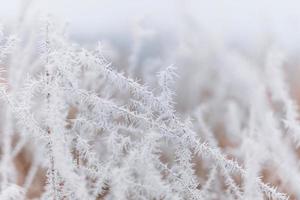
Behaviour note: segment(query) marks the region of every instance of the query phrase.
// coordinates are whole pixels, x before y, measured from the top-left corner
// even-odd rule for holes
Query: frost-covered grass
[[[300,138],[297,105],[290,95],[290,91],[284,68],[284,55],[276,48],[268,49],[259,66],[244,61],[241,56],[233,54],[220,64],[197,68],[196,77],[193,73],[183,74],[188,70],[179,66],[162,67],[157,77],[143,69],[143,81],[136,81],[129,71],[136,71],[138,63],[130,69],[123,68],[124,73],[114,67],[103,55],[100,44],[93,49],[87,49],[69,40],[63,29],[48,20],[41,22],[39,29],[32,27],[30,34],[25,34],[22,28],[15,30],[14,35],[0,32],[0,61],[2,75],[0,95],[1,99],[1,132],[0,199],[68,199],[72,200],[93,199],[149,199],[153,200],[170,199],[277,199],[300,198],[300,179],[298,147],[300,143]],[[190,109],[184,109],[181,103],[189,100],[189,96],[179,96],[176,91],[195,97]],[[185,48],[181,46],[176,54],[181,55],[187,53]],[[137,62],[137,58],[132,56],[131,62]],[[147,80],[153,81],[147,87]]]

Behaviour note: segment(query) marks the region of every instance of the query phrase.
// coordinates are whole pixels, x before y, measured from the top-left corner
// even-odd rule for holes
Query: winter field
[[[299,116],[300,92],[300,5],[296,0],[279,1],[263,0],[245,1],[225,0],[221,2],[214,0],[119,1],[99,0],[74,1],[70,0],[14,0],[8,1],[0,0],[0,200],[222,200],[300,200],[300,120]]]

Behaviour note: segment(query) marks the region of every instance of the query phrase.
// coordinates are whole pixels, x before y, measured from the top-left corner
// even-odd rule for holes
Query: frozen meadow
[[[299,78],[300,70],[300,15],[297,8],[300,4],[292,0],[280,3],[267,0],[241,3],[228,0],[220,4],[216,1],[167,1],[163,2],[131,1],[120,3],[116,1],[55,1],[16,0],[6,3],[0,2],[0,43],[0,200],[38,199],[43,200],[209,200],[277,200],[300,199],[300,126],[298,109],[300,100]]]

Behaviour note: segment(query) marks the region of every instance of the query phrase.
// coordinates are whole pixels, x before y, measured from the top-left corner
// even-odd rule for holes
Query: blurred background
[[[66,24],[67,32],[72,40],[86,47],[95,45],[97,41],[101,42],[105,56],[117,67],[131,76],[140,79],[150,85],[157,81],[146,77],[153,77],[160,69],[172,64],[178,67],[180,71],[180,80],[184,81],[184,90],[179,80],[176,87],[180,96],[185,96],[184,100],[178,97],[179,109],[192,109],[197,102],[199,93],[195,95],[193,88],[199,88],[208,76],[202,76],[204,68],[214,74],[213,68],[228,70],[236,70],[235,67],[240,68],[240,61],[252,65],[263,65],[265,55],[269,48],[279,48],[285,55],[285,65],[288,72],[288,79],[292,86],[292,92],[295,97],[299,96],[297,92],[299,64],[298,54],[300,49],[300,2],[295,0],[278,1],[266,0],[243,1],[229,0],[220,1],[214,0],[173,0],[157,1],[135,0],[130,1],[100,0],[75,1],[69,0],[14,0],[8,1],[0,0],[0,21],[8,30],[21,24],[30,27],[43,15],[50,15]],[[235,61],[238,56],[239,61]],[[226,67],[229,64],[231,68]]]

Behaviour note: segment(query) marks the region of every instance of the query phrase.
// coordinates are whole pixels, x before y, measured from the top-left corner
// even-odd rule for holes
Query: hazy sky
[[[92,37],[99,32],[121,32],[133,26],[138,21],[142,19],[146,19],[159,26],[164,27],[170,30],[176,30],[180,24],[184,23],[183,18],[187,16],[191,17],[204,29],[212,34],[221,35],[227,37],[231,37],[243,38],[240,40],[252,40],[259,34],[263,32],[267,32],[271,34],[278,40],[288,46],[293,46],[300,43],[300,1],[294,0],[250,0],[246,1],[238,0],[179,0],[148,0],[122,0],[120,1],[114,0],[33,0],[0,0],[0,20],[4,23],[11,22],[22,14],[22,7],[30,3],[31,5],[30,14],[36,18],[36,13],[49,13],[70,22],[70,31],[84,37]]]

